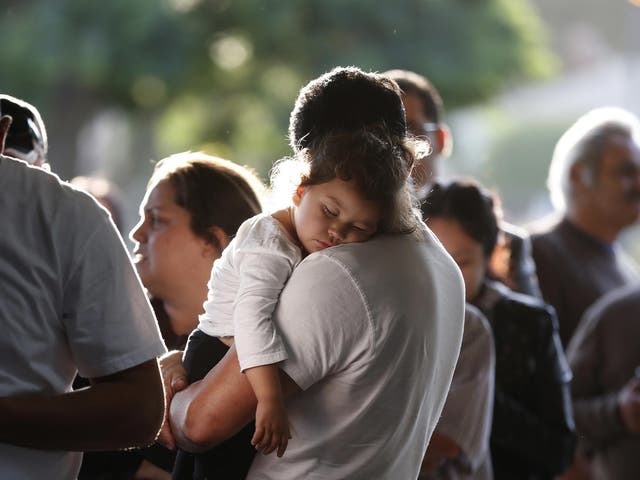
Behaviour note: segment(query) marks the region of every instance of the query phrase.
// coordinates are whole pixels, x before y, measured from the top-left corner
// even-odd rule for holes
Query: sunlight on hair
[[[424,140],[420,139],[421,140],[415,140],[413,144],[414,148],[414,153],[417,159],[421,159],[428,156],[432,153],[432,148],[431,144],[428,140]]]
[[[570,172],[572,165],[577,162],[582,154],[585,143],[592,137],[611,125],[628,131],[631,137],[640,140],[640,124],[637,117],[632,113],[621,108],[608,106],[593,109],[582,116],[564,133],[557,143],[552,156],[547,183],[552,202],[557,211],[565,211],[567,202],[566,198],[569,194]]]
[[[265,202],[267,211],[271,212],[288,207],[292,204],[292,198],[303,177],[309,174],[309,164],[303,160],[293,157],[286,157],[275,162],[271,170],[270,177],[270,189]]]

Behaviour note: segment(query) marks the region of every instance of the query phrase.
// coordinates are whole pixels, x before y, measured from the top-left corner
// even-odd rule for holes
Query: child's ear
[[[293,195],[292,199],[293,203],[295,206],[299,206],[300,203],[305,189],[301,186],[298,186],[296,190]]]

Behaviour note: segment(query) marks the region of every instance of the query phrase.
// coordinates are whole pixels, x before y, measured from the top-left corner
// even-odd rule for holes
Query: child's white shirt
[[[208,296],[204,306],[204,314],[199,316],[199,329],[210,336],[220,337],[233,336],[241,369],[276,363],[287,358],[286,350],[276,330],[271,318],[278,302],[281,291],[294,269],[302,259],[301,251],[279,221],[268,214],[260,214],[245,221],[240,227],[236,235],[213,266],[208,286]]]

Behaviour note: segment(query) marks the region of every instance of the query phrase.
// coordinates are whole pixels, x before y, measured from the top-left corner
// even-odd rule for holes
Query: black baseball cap
[[[47,148],[47,144],[46,131],[40,115],[36,108],[26,102],[6,94],[0,94],[0,112],[4,115],[8,115],[12,117],[12,122],[6,137],[5,145],[5,149],[12,149],[24,153],[28,153],[34,150],[34,144],[39,147],[41,151],[46,152]]]

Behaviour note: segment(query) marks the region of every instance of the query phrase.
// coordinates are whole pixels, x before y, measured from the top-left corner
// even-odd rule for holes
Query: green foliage
[[[291,1],[269,0],[111,0],[103,2],[80,0],[33,0],[12,3],[0,20],[0,57],[2,61],[2,89],[44,106],[45,119],[52,96],[80,93],[95,99],[95,103],[150,113],[156,119],[154,151],[160,156],[180,150],[226,145],[215,153],[255,166],[264,173],[274,159],[288,152],[285,137],[289,114],[298,89],[310,79],[337,65],[356,65],[369,70],[408,68],[428,75],[440,89],[448,109],[484,99],[513,82],[548,75],[553,67],[538,18],[527,0],[397,0],[393,2],[362,0],[321,0]],[[78,118],[78,127],[88,118]]]
[[[171,89],[177,90],[185,83],[197,64],[194,58],[203,37],[198,38],[197,25],[186,17],[180,16],[157,0],[111,0],[107,2],[88,2],[80,0],[40,0],[14,6],[1,20],[0,31],[6,40],[1,42],[0,51],[6,76],[4,89],[23,90],[32,95],[69,83],[76,84],[100,97],[133,108],[132,87],[140,77],[154,77]]]

